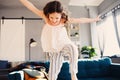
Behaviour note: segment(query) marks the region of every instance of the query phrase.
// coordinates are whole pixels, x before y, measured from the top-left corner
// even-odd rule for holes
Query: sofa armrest
[[[7,74],[9,73],[9,69],[0,69],[0,75]]]
[[[0,69],[0,80],[8,80],[9,69]]]
[[[114,63],[113,62],[110,66],[110,75],[114,77],[120,77],[120,64]]]

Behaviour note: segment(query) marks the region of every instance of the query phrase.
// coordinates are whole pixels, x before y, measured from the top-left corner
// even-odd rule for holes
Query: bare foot
[[[76,75],[75,74],[71,74],[73,75],[71,76],[72,80],[78,80]]]

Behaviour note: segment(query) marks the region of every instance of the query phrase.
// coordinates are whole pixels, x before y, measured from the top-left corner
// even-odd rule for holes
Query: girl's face
[[[61,14],[59,13],[55,13],[57,12],[49,14],[49,18],[50,24],[55,26],[56,25],[60,24],[61,18]]]

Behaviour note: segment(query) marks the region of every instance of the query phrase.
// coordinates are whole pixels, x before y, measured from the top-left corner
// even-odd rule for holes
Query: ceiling
[[[60,0],[62,4],[66,5],[79,6],[97,6],[103,1],[105,0]],[[20,2],[19,0],[0,0],[0,8],[13,8],[24,7]],[[28,0],[30,1],[37,6],[42,7],[48,2],[50,1],[54,1],[52,0]]]
[[[87,6],[85,5],[90,6],[98,6],[105,0],[70,0],[70,1],[69,5],[80,6]]]

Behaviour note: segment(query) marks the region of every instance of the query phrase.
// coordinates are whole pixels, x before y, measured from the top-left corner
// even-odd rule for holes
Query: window
[[[105,56],[112,56],[118,54],[120,54],[119,40],[117,39],[120,39],[120,23],[118,21],[120,21],[120,15],[117,15],[115,19],[115,16],[112,16],[116,13],[113,13],[112,11],[108,13],[105,17],[102,22],[100,22],[97,26],[97,35],[98,33],[97,38],[100,38],[98,40],[98,44],[100,52],[102,52],[102,54],[100,55]],[[116,23],[117,21],[117,26],[116,27]]]
[[[120,21],[119,23],[120,19],[120,9],[119,9],[114,13],[116,14],[117,26],[118,38],[119,46],[120,48]]]

